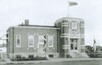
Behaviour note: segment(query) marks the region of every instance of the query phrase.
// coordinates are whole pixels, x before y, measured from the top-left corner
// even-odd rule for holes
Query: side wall
[[[10,27],[7,32],[7,36],[6,34],[7,40],[6,39],[7,44],[7,54],[9,59],[14,52],[14,27]]]
[[[50,29],[43,28],[39,29],[41,28],[24,28],[20,27],[22,28],[18,27],[13,28],[9,29],[9,33],[8,34],[9,40],[7,48],[8,48],[7,52],[9,53],[9,56],[13,56],[12,57],[16,55],[20,55],[27,56],[30,54],[37,54],[38,50],[38,45],[37,47],[38,43],[38,36],[41,35],[46,35],[47,36],[47,40],[48,39],[48,35],[52,35],[54,37],[53,40],[54,44],[53,42],[53,47],[49,47],[48,44],[48,40],[47,42],[46,54],[55,54],[57,56],[58,55],[57,50],[57,30],[56,29],[52,29],[48,28]],[[28,47],[28,37],[29,33],[30,35],[34,35],[34,47]],[[16,47],[16,35],[21,35],[21,47]]]

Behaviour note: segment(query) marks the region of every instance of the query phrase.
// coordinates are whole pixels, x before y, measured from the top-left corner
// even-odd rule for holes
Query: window
[[[16,59],[19,60],[21,59],[21,55],[16,55]]]
[[[29,57],[28,55],[29,59],[33,60],[34,59],[34,55],[29,55]]]
[[[39,35],[39,44],[44,44],[44,39],[45,41],[44,36],[44,35]]]
[[[49,47],[53,47],[53,40],[54,40],[52,35],[49,35],[48,38],[48,45]]]
[[[16,47],[21,47],[21,35],[16,35]]]
[[[34,47],[34,35],[28,35],[28,46],[30,47]]]
[[[72,21],[72,29],[77,29],[77,22],[76,21]]]
[[[46,35],[39,35],[38,38],[38,51],[41,52],[46,52]]]
[[[55,56],[53,54],[49,54],[49,57],[52,58]]]
[[[7,39],[8,38],[8,34],[6,34]]]

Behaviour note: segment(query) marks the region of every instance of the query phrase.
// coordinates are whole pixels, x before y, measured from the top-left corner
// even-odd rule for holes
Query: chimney
[[[29,25],[29,20],[27,18],[25,21],[25,25]]]

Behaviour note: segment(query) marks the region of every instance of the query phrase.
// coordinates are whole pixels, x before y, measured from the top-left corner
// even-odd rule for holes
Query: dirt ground
[[[3,64],[3,63],[2,61],[0,65],[97,65],[102,65],[102,58],[82,58],[68,59],[70,58],[63,59],[59,58],[61,59],[52,59],[46,60],[32,61],[16,61],[10,62],[6,62]]]

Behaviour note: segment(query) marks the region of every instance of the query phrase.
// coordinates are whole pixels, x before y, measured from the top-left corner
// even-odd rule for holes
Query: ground
[[[59,59],[53,59],[47,60],[33,61],[19,61],[5,62],[1,62],[0,65],[102,65],[102,58],[74,58],[76,59],[71,58],[67,58],[65,59],[61,58]]]

